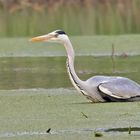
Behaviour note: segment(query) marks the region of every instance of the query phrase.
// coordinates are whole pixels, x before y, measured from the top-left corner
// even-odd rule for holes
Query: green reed
[[[69,33],[71,35],[80,35],[109,34],[107,35],[116,34],[139,33],[140,31],[140,20],[139,11],[140,5],[137,0],[133,0],[132,5],[129,5],[122,7],[112,4],[109,3],[108,5],[100,4],[96,6],[90,5],[92,6],[70,6],[66,5],[50,11],[47,9],[43,10],[45,11],[40,12],[33,10],[30,8],[25,8],[19,11],[18,11],[11,13],[7,11],[9,10],[3,9],[0,10],[0,36],[28,36],[45,33],[55,29],[62,29]]]

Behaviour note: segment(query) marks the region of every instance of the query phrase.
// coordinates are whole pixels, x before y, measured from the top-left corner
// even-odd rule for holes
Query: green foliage
[[[118,1],[113,3],[114,2],[94,2],[97,4],[90,4],[88,3],[83,5],[63,4],[59,4],[58,6],[54,5],[45,5],[45,9],[43,5],[38,5],[38,9],[33,7],[33,5],[29,7],[25,7],[21,4],[20,10],[16,10],[12,12],[10,10],[1,8],[0,13],[0,36],[31,36],[39,34],[43,34],[51,31],[55,29],[60,29],[65,30],[68,34],[73,35],[83,35],[106,34],[110,35],[115,34],[140,33],[140,18],[139,13],[140,3],[136,0],[131,1],[127,1],[123,3],[121,0],[120,4]]]

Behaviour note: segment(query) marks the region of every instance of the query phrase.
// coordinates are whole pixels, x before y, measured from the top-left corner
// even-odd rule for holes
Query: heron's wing
[[[104,99],[109,99],[110,101],[114,100],[114,101],[131,99],[138,98],[140,99],[140,85],[133,81],[129,79],[125,78],[115,78],[117,79],[113,80],[103,83],[101,83],[98,87],[99,90]]]

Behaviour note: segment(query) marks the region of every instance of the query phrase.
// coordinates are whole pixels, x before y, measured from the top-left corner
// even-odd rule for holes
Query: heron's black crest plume
[[[56,33],[61,34],[67,34],[63,31],[61,30],[57,30],[59,31],[56,31]]]

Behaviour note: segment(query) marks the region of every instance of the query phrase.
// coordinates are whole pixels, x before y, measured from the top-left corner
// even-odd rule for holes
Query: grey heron
[[[90,78],[85,81],[80,80],[75,71],[74,64],[74,57],[75,57],[73,48],[71,42],[69,38],[64,31],[60,30],[56,30],[52,32],[45,35],[38,36],[31,39],[32,42],[36,42],[40,41],[47,42],[47,41],[56,42],[63,44],[66,50],[67,54],[67,70],[71,81],[74,87],[80,92],[93,102],[121,102],[136,101],[140,100],[140,85],[137,83],[136,82],[124,77],[106,76],[98,75],[100,76],[94,76]]]

